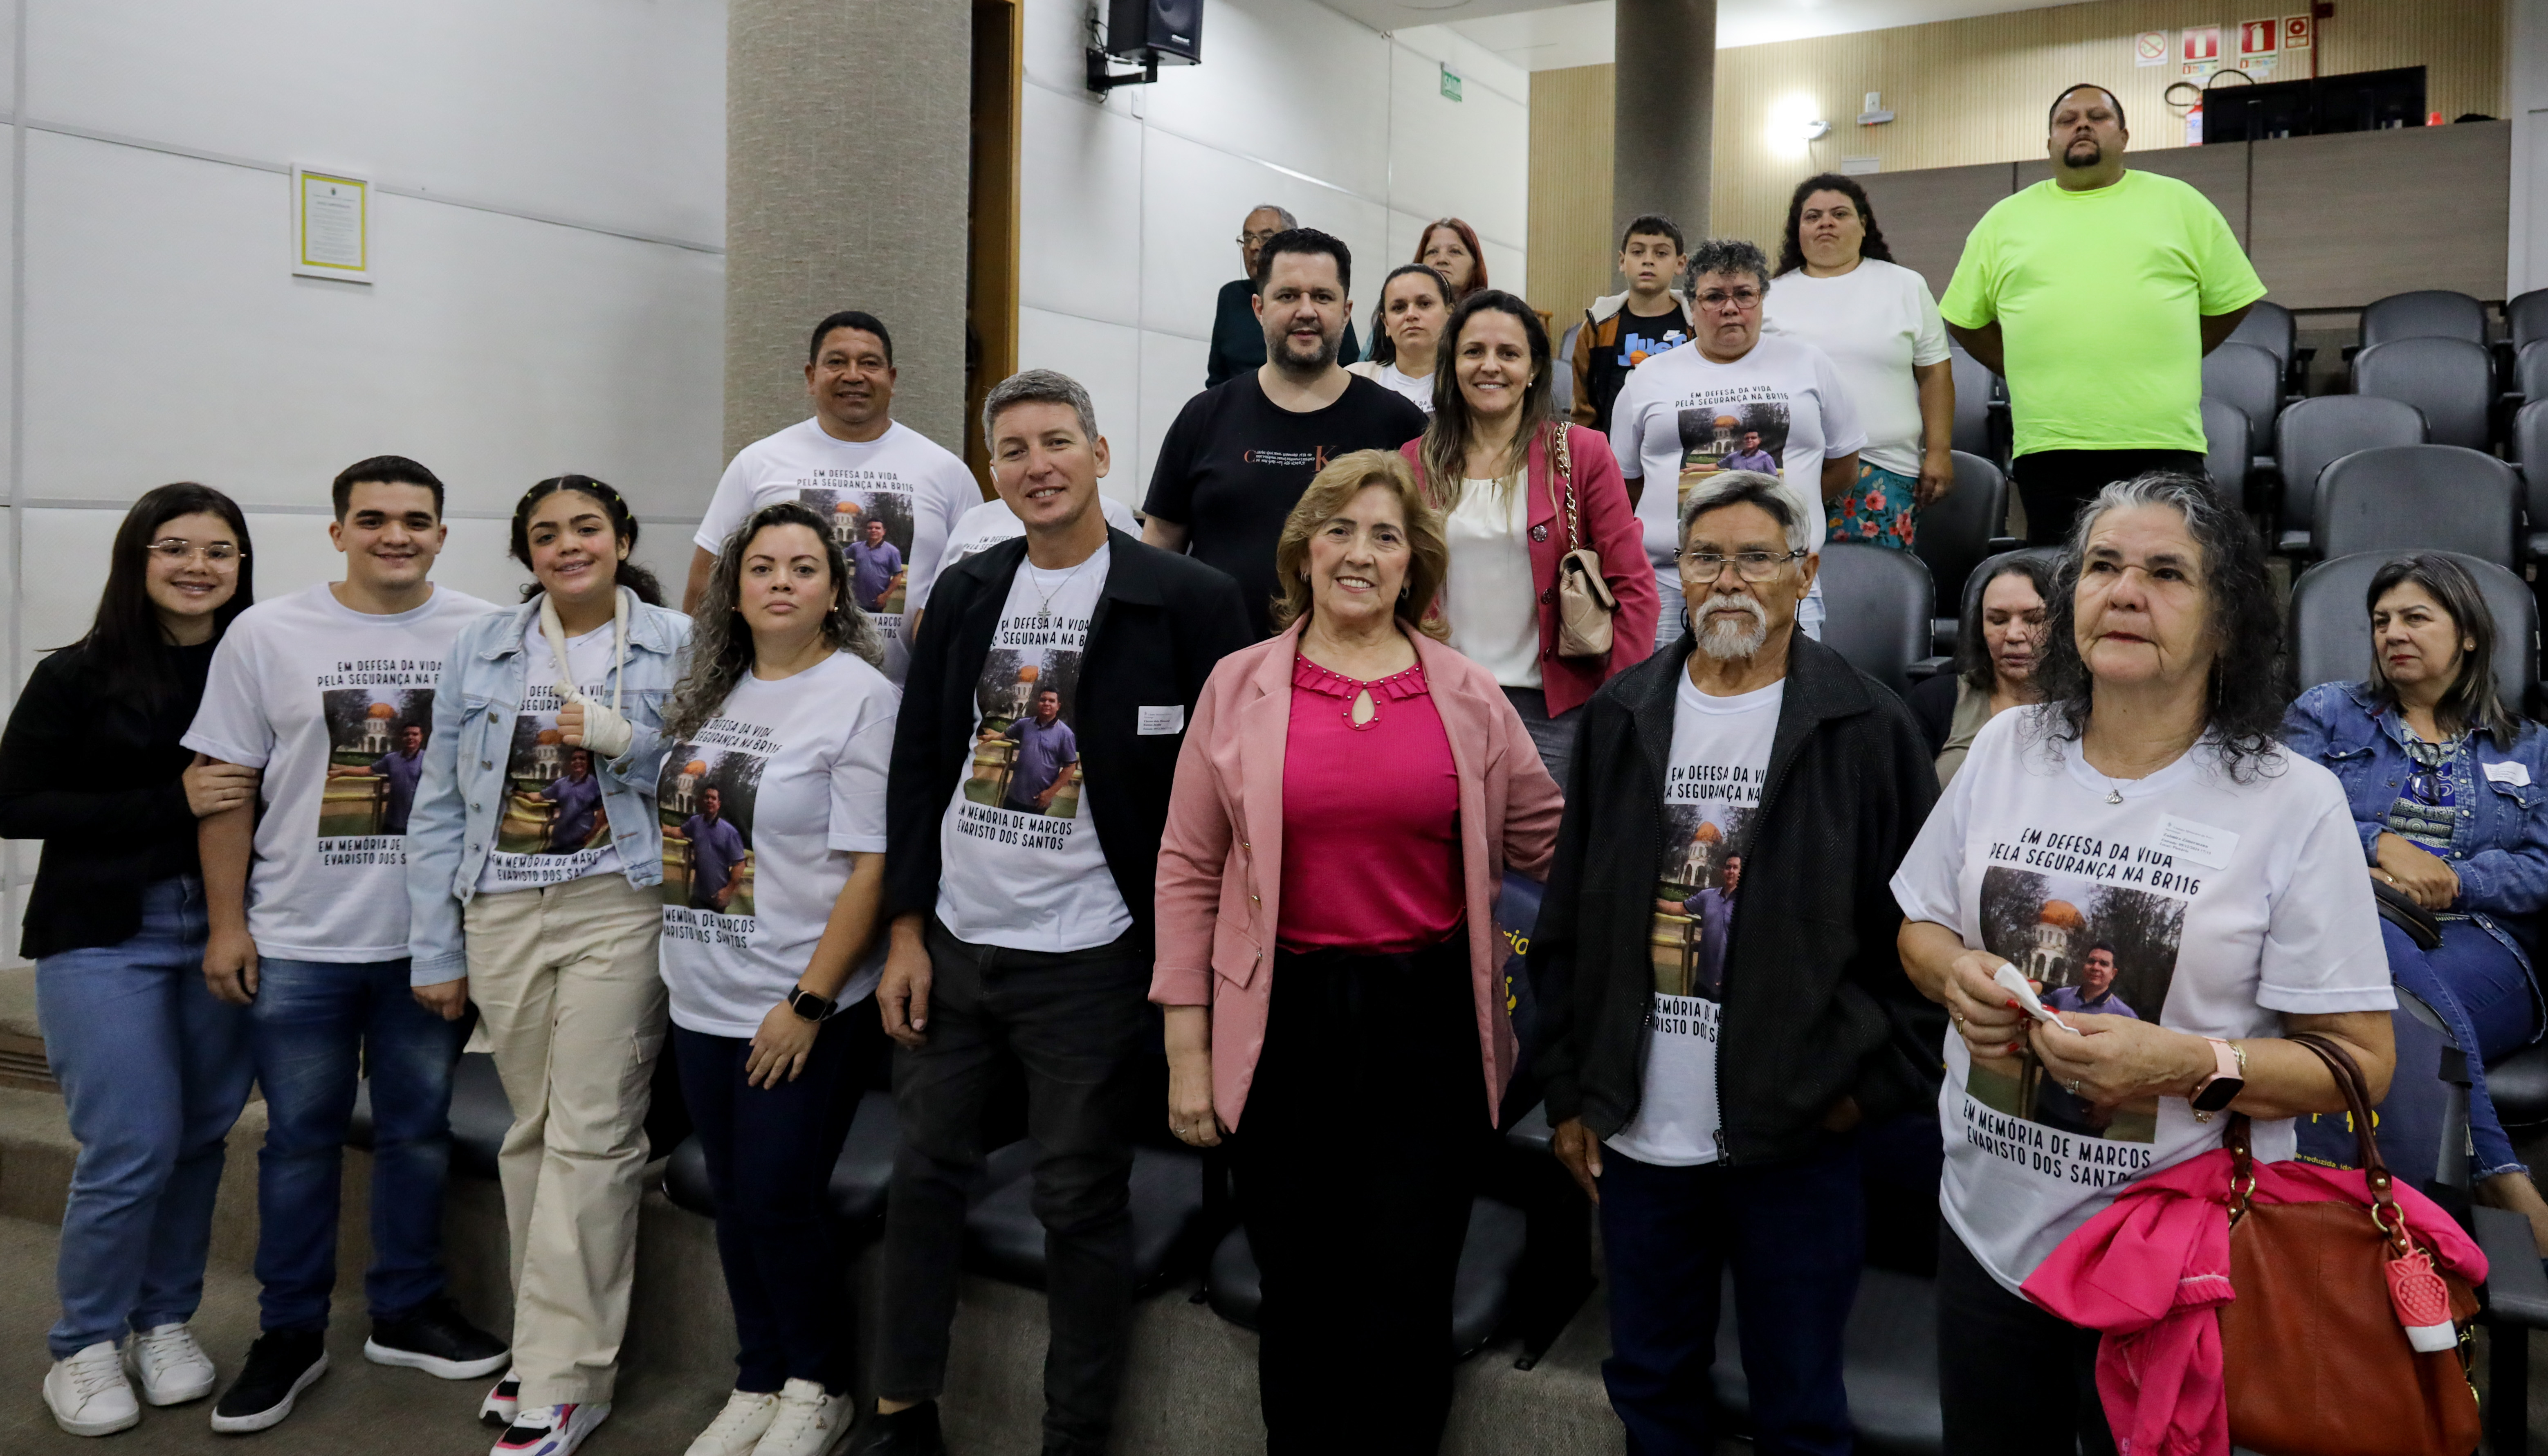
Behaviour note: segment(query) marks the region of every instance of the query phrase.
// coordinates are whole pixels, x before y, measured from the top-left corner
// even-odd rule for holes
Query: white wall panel
[[[1072,377],[1088,390],[1095,407],[1100,433],[1107,438],[1114,461],[1102,488],[1130,501],[1138,501],[1139,420],[1139,332],[1131,327],[1022,307],[1019,325],[1019,367],[1053,369]]]
[[[1463,85],[1463,99],[1455,102],[1441,96],[1438,63],[1402,46],[1392,50],[1392,110],[1389,132],[1391,175],[1390,198],[1393,206],[1431,217],[1460,216],[1485,237],[1517,247],[1526,239],[1527,105],[1483,85]]]
[[[1240,272],[1240,252],[1233,241],[1250,207],[1266,203],[1289,208],[1305,226],[1332,232],[1345,241],[1362,267],[1386,241],[1383,208],[1369,201],[1308,182],[1153,129],[1144,154],[1141,321],[1145,327],[1208,341],[1218,289]]]
[[[288,276],[286,179],[273,174],[37,132],[29,145],[28,495],[125,500],[152,484],[193,475],[262,502],[317,499],[338,468],[366,455],[395,451],[421,459],[451,484],[454,508],[502,508],[536,477],[577,469],[613,482],[645,510],[696,510],[719,471],[721,258],[584,230],[398,198],[376,200],[375,284],[364,287]]]
[[[1145,499],[1161,442],[1186,403],[1203,390],[1209,354],[1209,342],[1156,331],[1144,331],[1140,341],[1141,382],[1140,464],[1134,493],[1125,499],[1138,505]]]
[[[1023,89],[1021,207],[1035,242],[1020,255],[1020,297],[1023,305],[1134,326],[1139,326],[1142,194],[1141,155],[1143,129],[1136,122],[1036,86]]]
[[[1368,197],[1382,197],[1389,183],[1386,152],[1372,143],[1389,130],[1385,42],[1370,30],[1312,0],[1206,0],[1202,66],[1161,68],[1160,81],[1140,100],[1147,123],[1234,154],[1262,159]]]
[[[427,5],[312,5],[289,0],[20,0],[29,7],[30,117],[267,161],[367,169],[382,182],[540,214],[721,245],[723,240],[725,6],[717,0],[443,0]]]

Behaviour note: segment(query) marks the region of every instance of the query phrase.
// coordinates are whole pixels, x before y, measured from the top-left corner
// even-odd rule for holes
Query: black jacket
[[[1717,1070],[1727,1161],[1755,1163],[1810,1152],[1820,1124],[1842,1098],[1854,1096],[1869,1122],[1936,1102],[1946,1017],[1911,986],[1896,954],[1900,913],[1886,885],[1938,796],[1935,769],[1908,710],[1889,691],[1825,646],[1794,634],[1765,792],[1742,849],[1746,859],[1724,977]],[[1664,781],[1680,676],[1693,644],[1686,632],[1678,644],[1610,680],[1589,703],[1576,748],[1566,812],[1528,963],[1544,1027],[1536,1052],[1552,1123],[1579,1116],[1604,1138],[1632,1122],[1640,1101],[1654,980],[1649,940],[1664,842]]]
[[[1094,827],[1141,947],[1151,944],[1157,860],[1184,727],[1213,669],[1225,655],[1255,640],[1238,586],[1223,572],[1113,530],[1108,575],[1088,632],[1075,693],[1074,724]],[[937,578],[912,654],[893,746],[888,791],[886,916],[935,910],[941,875],[940,824],[972,754],[977,681],[1027,544],[1015,537],[966,558]],[[1142,708],[1180,706],[1178,731],[1142,734],[1136,731]]]
[[[73,645],[39,662],[0,735],[0,838],[44,840],[39,871],[26,907],[20,954],[33,957],[119,944],[139,931],[141,891],[152,882],[198,870],[197,826],[179,779],[194,756],[179,744],[199,706],[214,649],[207,645],[169,649],[170,683],[156,696],[115,682],[85,647]]]

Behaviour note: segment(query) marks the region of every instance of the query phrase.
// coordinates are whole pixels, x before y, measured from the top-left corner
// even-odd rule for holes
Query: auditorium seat
[[[2048,568],[2058,565],[2061,548],[2013,546],[1980,561],[1968,575],[1956,599],[1957,615],[1937,618],[1936,649],[1939,657],[1915,667],[1914,679],[1953,670],[1953,658],[1961,634],[1961,623],[1976,616],[1979,598],[1989,583],[2010,562],[2029,558],[2042,560]],[[1942,608],[1948,604],[1942,596],[1937,605]]]
[[[2302,573],[2293,587],[2289,615],[2296,684],[2304,688],[2327,682],[2359,682],[2372,666],[2372,644],[2365,596],[2380,566],[2411,548],[2369,550],[2322,561]],[[2490,560],[2449,552],[2474,577],[2499,630],[2495,667],[2498,689],[2506,702],[2528,712],[2538,679],[2537,608],[2530,587],[2518,574]]]
[[[1909,689],[1911,665],[1930,656],[1935,596],[1928,567],[1912,552],[1862,543],[1826,542],[1821,549],[1819,574],[1826,609],[1820,640],[1858,668],[1899,693]]]
[[[2250,448],[2251,429],[2248,415],[2228,401],[2208,394],[2199,402],[2206,440],[2205,471],[2215,492],[2233,508],[2250,508],[2250,499],[2263,475],[2256,467]]]
[[[1953,451],[1954,487],[1945,497],[1918,511],[1914,550],[1930,571],[1937,602],[1958,599],[1972,569],[1988,556],[2021,544],[2005,534],[2009,489],[2002,472],[1982,457],[1959,449]],[[1940,619],[1950,640],[1955,630],[1954,622]],[[1932,642],[1936,640],[1937,625],[1933,623]]]
[[[1951,373],[1955,388],[1955,410],[1952,436],[1953,448],[1996,464],[2004,464],[1992,424],[1992,410],[1999,382],[1997,375],[1959,346],[1951,346]]]
[[[2521,346],[2517,354],[2514,371],[2515,391],[2522,400],[2533,402],[2548,399],[2548,339]]]
[[[880,1231],[893,1163],[899,1144],[899,1126],[890,1092],[871,1089],[863,1094],[827,1189],[833,1212],[851,1236],[864,1238]],[[694,1136],[674,1148],[666,1169],[664,1191],[675,1205],[704,1217],[713,1217],[713,1204],[707,1180],[703,1150]]]
[[[1130,1187],[1135,1272],[1140,1288],[1153,1289],[1184,1272],[1191,1262],[1185,1256],[1205,1207],[1203,1154],[1187,1146],[1169,1147],[1136,1145]],[[1046,1282],[1046,1232],[1033,1207],[1033,1164],[1040,1151],[1032,1141],[1020,1141],[995,1151],[988,1161],[983,1191],[964,1217],[967,1261],[980,1272],[1026,1287],[1043,1289]]]
[[[2290,310],[2269,301],[2260,301],[2253,305],[2225,342],[2246,344],[2263,348],[2275,358],[2280,374],[2283,395],[2288,400],[2303,395],[2301,370],[2311,351],[2301,350],[2297,344],[2296,320]]]
[[[2312,541],[2322,560],[2372,551],[2393,553],[2423,549],[2460,551],[2509,568],[2521,559],[2521,485],[2513,468],[2495,457],[2455,446],[2433,444],[2357,450],[2329,465],[2320,476]]]
[[[2484,305],[2470,295],[2444,290],[2423,290],[2393,295],[2376,301],[2361,311],[2359,344],[2365,350],[2393,340],[2409,338],[2449,338],[2484,345],[2487,327]]]
[[[1467,1358],[1492,1339],[1502,1325],[1513,1299],[1525,1242],[1526,1222],[1522,1212],[1494,1198],[1480,1197],[1472,1203],[1469,1224],[1456,1274],[1449,1336],[1455,1358]],[[1243,1226],[1230,1229],[1211,1256],[1206,1287],[1208,1301],[1217,1314],[1245,1329],[1255,1330],[1262,1295],[1260,1274]],[[1339,1378],[1350,1378],[1352,1372],[1338,1371]]]
[[[2397,400],[2413,406],[2423,414],[2430,442],[2482,450],[2491,445],[2491,416],[2494,401],[2494,364],[2485,345],[2463,339],[2439,337],[2404,337],[2365,347],[2352,361],[2353,393]]]
[[[2327,464],[2357,450],[2382,446],[2421,444],[2427,440],[2422,413],[2412,405],[2392,399],[2355,395],[2330,395],[2299,401],[2285,410],[2276,421],[2276,452],[2282,481],[2273,547],[2283,553],[2307,552],[2320,476]]]
[[[454,1069],[450,1113],[453,1168],[468,1175],[492,1179],[498,1176],[498,1157],[513,1116],[490,1053],[465,1053]],[[374,1145],[374,1128],[368,1078],[359,1081],[345,1144],[368,1150]]]
[[[2548,338],[2548,289],[2538,289],[2523,294],[2506,303],[2504,310],[2510,343],[2517,350],[2525,348],[2531,343]]]
[[[2248,437],[2253,445],[2270,446],[2274,438],[2273,425],[2283,404],[2282,367],[2270,352],[2258,346],[2231,341],[2222,344],[2202,360],[2202,396],[2208,399],[2219,399],[2236,408],[2249,421]],[[2255,460],[2253,469],[2272,469],[2273,460],[2268,456]]]

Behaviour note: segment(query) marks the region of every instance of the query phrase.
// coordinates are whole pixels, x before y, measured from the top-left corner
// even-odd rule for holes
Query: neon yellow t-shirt
[[[2048,450],[2172,449],[2202,452],[2200,317],[2232,313],[2267,293],[2219,211],[2195,189],[2175,178],[2130,169],[2108,188],[2067,192],[2048,178],[1994,205],[1972,230],[1939,310],[1948,321],[1969,329],[2000,322],[2018,456]]]

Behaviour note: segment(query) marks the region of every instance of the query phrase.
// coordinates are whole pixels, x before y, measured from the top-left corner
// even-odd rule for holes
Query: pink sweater
[[[2113,1203],[2064,1240],[2022,1285],[2037,1304],[2071,1323],[2102,1331],[2096,1371],[2100,1400],[2120,1450],[2130,1456],[2231,1456],[2218,1307],[2232,1300],[2228,1198],[2231,1154],[2218,1149],[2136,1180]],[[2286,1161],[2255,1164],[2254,1205],[2344,1199],[2359,1206],[2369,1203],[2363,1172]],[[2487,1278],[2486,1257],[2447,1214],[2412,1188],[2396,1183],[2392,1190],[2414,1240],[2433,1250],[2438,1265],[2476,1284]]]
[[[1271,992],[1270,959],[1283,917],[1285,767],[1300,625],[1222,660],[1203,689],[1181,751],[1158,866],[1156,950],[1150,1000],[1165,1006],[1208,1006],[1216,1112],[1226,1125],[1236,1129],[1264,1039]],[[1551,858],[1563,801],[1517,715],[1490,674],[1441,643],[1414,635],[1418,661],[1444,730],[1457,779],[1461,889],[1484,1072],[1482,1113],[1491,1125],[1515,1062],[1516,1045],[1503,1004],[1500,972],[1509,951],[1493,915],[1504,868],[1541,877]]]

